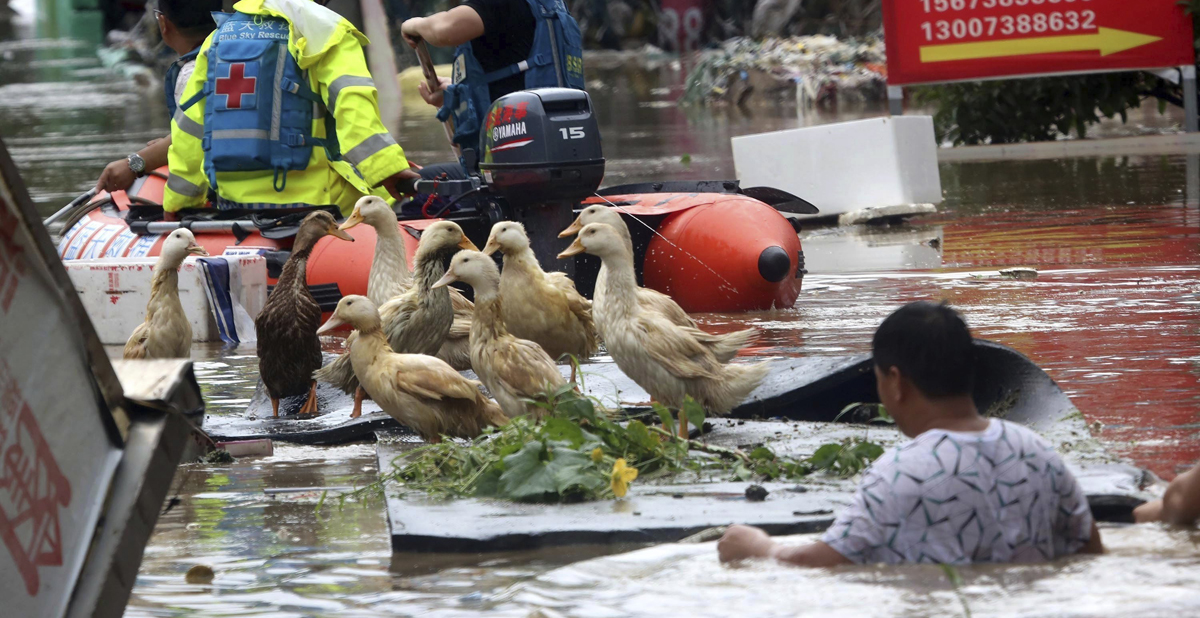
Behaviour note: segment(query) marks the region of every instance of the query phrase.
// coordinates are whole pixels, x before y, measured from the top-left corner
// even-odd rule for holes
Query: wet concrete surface
[[[376,465],[373,444],[333,447],[276,446],[275,455],[222,466],[187,465],[176,476],[178,503],[163,515],[147,552],[127,616],[206,616],[553,615],[726,615],[731,604],[747,615],[864,615],[961,614],[963,597],[974,615],[1185,615],[1196,608],[1198,535],[1154,526],[1105,526],[1110,555],[1041,566],[962,569],[961,597],[940,570],[855,568],[826,572],[798,572],[765,565],[733,570],[717,567],[713,547],[671,545],[613,560],[568,564],[629,547],[587,547],[480,555],[391,555],[382,504],[316,509],[317,493],[266,495],[264,488],[347,486],[373,479]],[[751,355],[844,356],[865,352],[877,322],[905,301],[932,298],[952,301],[980,336],[1009,345],[1041,365],[1070,397],[1106,449],[1168,479],[1200,458],[1200,190],[1188,175],[1200,162],[1183,155],[941,164],[946,200],[935,217],[894,228],[802,231],[802,240],[815,257],[796,308],[748,314],[697,316],[706,328],[721,332],[752,325],[765,331]],[[44,215],[90,187],[103,166],[166,132],[168,125],[158,83],[140,86],[101,67],[91,49],[69,40],[0,41],[0,130]],[[800,126],[795,109],[747,112],[680,108],[672,103],[683,80],[669,68],[645,71],[632,64],[589,73],[604,135],[609,185],[638,181],[731,177],[733,168],[728,139],[735,135]],[[198,345],[193,352],[211,414],[241,414],[252,399],[256,377],[253,349]],[[405,120],[402,143],[415,161],[430,162],[448,158],[440,128],[423,118]],[[183,575],[191,565],[211,564],[218,573],[212,585],[186,585]],[[1033,282],[1004,279],[998,269],[1025,265],[1041,271]],[[1110,130],[1116,133],[1162,131],[1168,120]]]

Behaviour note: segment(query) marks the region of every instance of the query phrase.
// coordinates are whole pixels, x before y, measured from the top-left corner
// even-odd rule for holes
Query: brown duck
[[[317,211],[307,216],[301,224],[293,245],[292,252],[284,267],[275,287],[255,322],[257,333],[257,349],[260,376],[272,401],[273,417],[278,417],[279,399],[308,393],[308,397],[299,414],[312,414],[317,411],[316,384],[312,377],[313,372],[321,367],[322,357],[317,331],[321,324],[322,311],[308,289],[306,281],[307,260],[317,242],[327,234],[350,242],[354,240],[350,235],[339,229],[333,216],[324,211]]]

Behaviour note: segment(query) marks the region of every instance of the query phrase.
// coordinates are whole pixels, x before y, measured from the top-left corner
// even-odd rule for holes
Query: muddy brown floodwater
[[[185,465],[175,479],[179,503],[162,515],[147,552],[126,616],[205,616],[556,615],[588,616],[727,615],[732,606],[747,615],[987,615],[1189,615],[1200,606],[1198,534],[1148,526],[1106,526],[1110,555],[1033,567],[990,566],[961,569],[958,589],[940,568],[848,569],[808,573],[765,565],[733,570],[718,567],[712,545],[669,545],[606,558],[629,547],[588,547],[517,553],[453,556],[392,554],[382,507],[355,505],[316,512],[316,491],[268,495],[264,490],[345,486],[371,479],[376,469],[372,444],[329,448],[278,445],[274,457],[242,460],[227,466]],[[801,235],[811,272],[795,308],[746,314],[698,316],[712,330],[753,325],[765,331],[755,355],[842,355],[866,351],[875,325],[894,308],[913,299],[947,299],[962,311],[978,335],[1015,347],[1045,368],[1065,389],[1108,448],[1168,479],[1200,458],[1200,238],[1199,184],[1200,157],[1179,155],[941,164],[945,200],[936,216],[896,227],[805,230]],[[93,50],[74,41],[24,37],[0,43],[0,131],[46,215],[89,187],[104,165],[168,130],[159,89],[101,67]],[[680,73],[630,62],[611,62],[591,70],[589,86],[600,114],[610,185],[641,180],[733,177],[730,136],[800,126],[795,109],[748,112],[679,108]],[[257,374],[253,350],[196,346],[197,370],[212,414],[240,414],[252,394]],[[441,130],[423,114],[406,119],[401,143],[416,161],[445,158]],[[1105,128],[1116,133],[1158,133],[1178,119],[1147,117],[1130,126]],[[186,584],[183,574],[195,564],[210,564],[217,574],[211,585]],[[1001,278],[995,271],[1012,266],[1034,266],[1040,273],[1032,282]],[[821,122],[876,113],[859,109],[816,117]]]

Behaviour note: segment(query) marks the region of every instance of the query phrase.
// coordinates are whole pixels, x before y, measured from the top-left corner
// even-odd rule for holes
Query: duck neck
[[[612,226],[618,234],[622,238],[628,252],[632,256],[634,251],[630,232],[628,226],[625,222],[624,218],[618,218],[620,224]]]
[[[276,288],[285,288],[296,285],[307,286],[306,279],[306,270],[307,260],[311,251],[311,246],[292,253],[286,262],[277,281]]]
[[[404,241],[395,224],[391,226],[384,225],[376,228],[377,238],[368,286],[367,297],[377,304],[381,304],[408,288],[413,280],[407,261]]]
[[[350,345],[351,361],[360,363],[364,361],[368,364],[381,355],[391,350],[380,324],[377,319],[374,323],[368,325],[364,328],[355,331],[356,335]]]
[[[498,291],[498,285],[495,281],[488,284],[482,284],[475,288],[475,301],[474,314],[471,324],[471,338],[484,341],[492,340],[509,335],[502,316],[502,301]]]
[[[418,298],[421,304],[428,306],[444,304],[446,307],[450,307],[449,291],[445,286],[435,289],[431,287],[445,275],[444,256],[437,251],[425,252],[419,251],[415,258],[414,283],[418,291]]]
[[[384,225],[377,228],[377,244],[374,257],[373,269],[382,267],[394,270],[401,273],[402,278],[408,281],[412,276],[407,260],[406,247],[402,236],[398,229],[397,225],[394,221],[391,225]]]
[[[504,253],[503,261],[505,270],[513,268],[526,273],[542,272],[541,266],[538,262],[536,257],[530,247],[524,247],[524,248],[508,251]]]
[[[167,264],[161,263],[156,266],[153,276],[150,295],[150,299],[148,303],[148,311],[151,310],[156,301],[163,299],[175,299],[178,303],[178,266],[172,267]]]
[[[602,262],[606,269],[606,280],[605,299],[607,304],[619,313],[633,313],[636,306],[636,292],[638,287],[632,259],[629,254],[617,254],[602,257]]]

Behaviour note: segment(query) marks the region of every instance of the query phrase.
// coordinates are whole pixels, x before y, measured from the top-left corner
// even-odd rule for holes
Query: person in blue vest
[[[197,54],[202,44],[216,26],[211,13],[222,11],[222,0],[158,0],[158,7],[154,12],[164,44],[180,56],[168,69],[164,82],[164,92],[169,118],[174,116],[184,87],[191,76]],[[136,180],[148,171],[167,165],[168,153],[171,139],[169,135],[152,141],[144,148],[126,157],[110,163],[104,169],[95,187],[97,191],[128,190]]]
[[[441,122],[453,117],[455,129],[454,142],[461,149],[474,149],[480,158],[480,131],[492,103],[505,94],[540,87],[563,87],[585,89],[582,53],[582,37],[578,25],[561,0],[463,0],[458,7],[425,17],[410,18],[402,24],[401,33],[407,43],[415,48],[421,40],[434,47],[454,47],[453,79],[442,78],[437,89],[431,91],[424,81],[419,86],[420,95],[429,104],[439,108],[438,118]],[[464,178],[468,172],[461,161],[428,165],[420,171],[423,178]],[[412,203],[419,207],[424,202],[419,195]]]
[[[214,14],[218,26],[201,47],[172,124],[172,142],[168,155],[170,175],[163,193],[163,210],[170,216],[207,205],[229,211],[336,209],[348,217],[359,198],[369,194],[384,198],[412,192],[414,181],[420,179],[381,120],[376,87],[363,56],[367,38],[342,16],[313,0],[239,0],[229,14]]]

